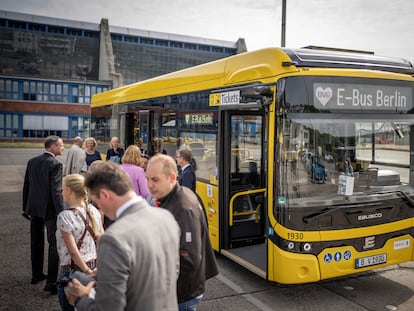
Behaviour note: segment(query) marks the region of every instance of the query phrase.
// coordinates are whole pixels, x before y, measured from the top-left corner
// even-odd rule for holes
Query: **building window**
[[[11,138],[18,137],[18,133],[19,129],[18,124],[19,117],[17,114],[9,113],[0,113],[0,137],[5,138]]]

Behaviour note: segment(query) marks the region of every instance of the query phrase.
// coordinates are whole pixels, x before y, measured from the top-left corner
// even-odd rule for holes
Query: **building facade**
[[[86,138],[90,133],[90,107],[91,97],[96,93],[156,76],[247,51],[243,38],[233,42],[216,40],[111,26],[107,19],[102,19],[99,24],[30,15],[0,10],[0,140],[21,139],[42,139],[49,135],[58,135],[67,140],[78,135]]]

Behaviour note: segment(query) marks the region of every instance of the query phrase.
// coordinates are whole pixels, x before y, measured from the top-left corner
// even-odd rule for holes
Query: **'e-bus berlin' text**
[[[376,85],[325,84],[319,83],[314,83],[314,103],[315,107],[320,108],[322,107],[332,109],[354,109],[358,108],[375,109],[388,109],[409,110],[412,106],[412,89],[409,87],[396,87]]]

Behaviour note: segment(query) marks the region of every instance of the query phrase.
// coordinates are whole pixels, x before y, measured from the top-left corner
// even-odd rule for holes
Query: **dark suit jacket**
[[[63,199],[61,194],[62,184],[62,163],[51,154],[46,152],[41,155],[30,159],[27,165],[23,189],[23,211],[30,215],[46,219],[51,219],[63,210]]]
[[[180,172],[179,177],[179,183],[182,187],[183,186],[190,188],[194,193],[196,189],[196,176],[194,171],[191,165],[185,167],[185,169]]]

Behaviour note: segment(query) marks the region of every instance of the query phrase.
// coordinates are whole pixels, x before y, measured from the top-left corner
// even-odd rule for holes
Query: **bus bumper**
[[[288,252],[281,249],[271,242],[268,245],[269,258],[268,273],[268,280],[283,284],[297,284],[315,282],[320,280],[319,264],[316,256],[307,254],[300,254]]]
[[[315,282],[322,280],[345,276],[410,261],[414,259],[413,239],[409,234],[395,238],[389,239],[382,248],[363,252],[359,252],[350,246],[337,247],[324,249],[318,256],[310,254],[301,254],[288,252],[281,249],[272,243],[268,244],[269,259],[268,270],[268,280],[283,284],[297,284]]]
[[[409,234],[395,238],[389,239],[382,248],[360,252],[349,246],[330,248],[323,250],[318,256],[318,260],[320,264],[320,271],[321,279],[326,279],[358,273],[374,269],[397,264],[409,261],[413,259],[413,239]]]

